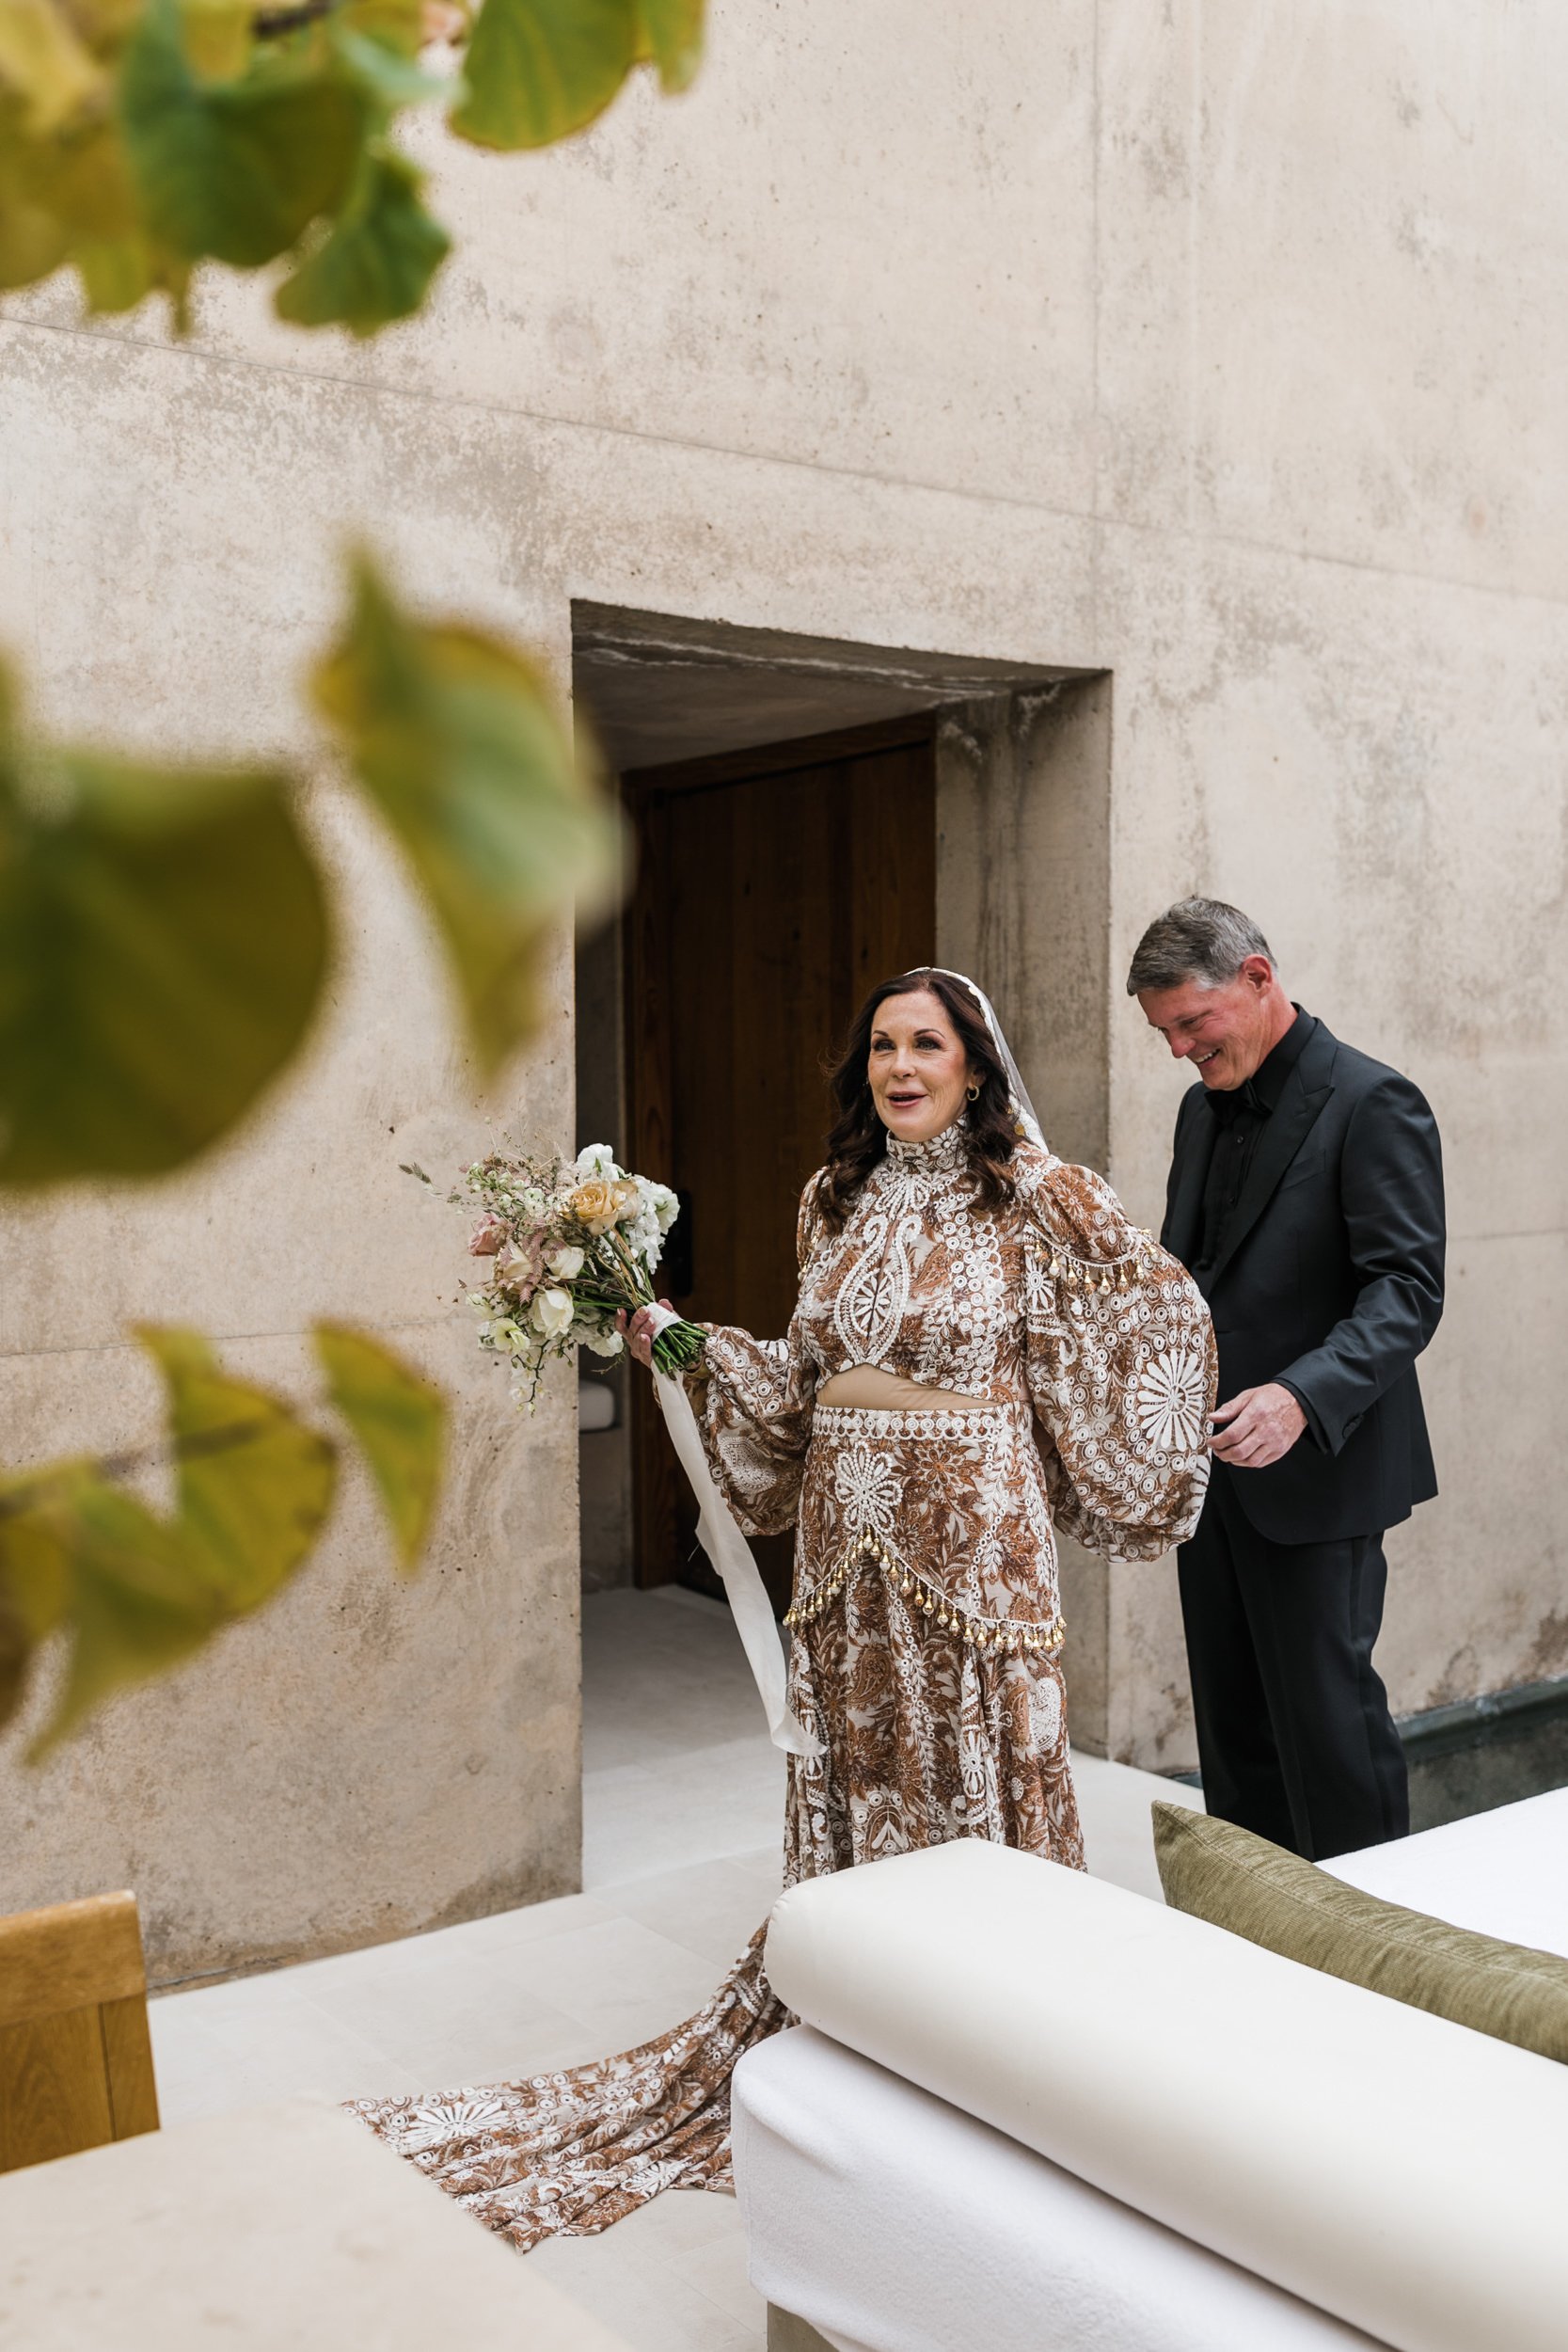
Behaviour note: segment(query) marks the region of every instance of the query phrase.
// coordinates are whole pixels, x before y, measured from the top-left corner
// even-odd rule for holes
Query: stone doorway
[[[641,843],[642,878],[624,921],[579,942],[577,960],[578,1141],[610,1141],[624,1157],[692,1194],[689,1266],[670,1269],[676,1303],[709,1316],[782,1329],[793,1263],[793,1203],[826,1124],[826,1093],[812,1062],[833,1049],[863,988],[899,963],[928,958],[974,974],[992,993],[1056,1150],[1104,1167],[1108,1144],[1110,681],[1102,675],[859,644],[579,603],[574,607],[574,695],[621,784]],[[705,1578],[681,1516],[677,1474],[624,1370],[587,1391],[580,1441],[584,1588]],[[789,1077],[768,1103],[734,1045],[734,1008],[773,1004],[791,961],[813,1039],[791,1043]],[[1103,1716],[1104,1586],[1086,1569],[1078,1608],[1078,1722],[1090,1746]],[[742,1135],[754,1160],[757,1218],[726,1216],[714,1171]],[[717,904],[715,957],[729,967],[723,990],[706,989],[691,927]],[[705,1067],[723,1068],[733,1103],[705,1122],[698,1097]],[[788,1543],[781,1541],[769,1578],[784,1592]],[[875,834],[898,831],[897,851],[878,859]],[[868,821],[868,848],[855,855],[855,826]],[[671,916],[687,941],[671,958]],[[683,1172],[681,1127],[692,1137]]]

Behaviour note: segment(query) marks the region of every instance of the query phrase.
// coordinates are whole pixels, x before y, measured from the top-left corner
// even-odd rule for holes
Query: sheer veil
[[[989,996],[970,977],[946,967],[929,966],[931,970],[961,983],[974,998],[983,1014],[1009,1086],[1010,1101],[1020,1135],[1042,1150],[1049,1150],[1035,1108]]]

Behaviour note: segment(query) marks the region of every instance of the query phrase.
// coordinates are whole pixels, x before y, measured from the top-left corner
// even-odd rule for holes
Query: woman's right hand
[[[652,1344],[657,1329],[650,1308],[644,1307],[638,1309],[628,1321],[624,1311],[617,1314],[616,1327],[626,1337],[629,1351],[636,1360],[652,1370]],[[661,1298],[657,1304],[669,1311],[673,1311],[669,1301]]]

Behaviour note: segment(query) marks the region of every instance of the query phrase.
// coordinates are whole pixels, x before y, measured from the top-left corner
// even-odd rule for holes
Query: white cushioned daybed
[[[821,2341],[838,2352],[1303,2352],[1389,2345],[1397,2352],[1563,2352],[1568,2344],[1568,2067],[1308,1968],[1136,1894],[980,1841],[964,1841],[795,1886],[775,1907],[767,1951],[771,1982],[803,2022],[744,2058],[734,2089],[736,2167],[754,2283],[775,2308],[775,2342],[789,2352]],[[1568,1790],[1334,1863],[1336,1877],[1459,1925],[1568,1955]]]

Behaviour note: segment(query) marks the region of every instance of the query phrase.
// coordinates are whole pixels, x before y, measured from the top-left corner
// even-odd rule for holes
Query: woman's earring
[[[968,1099],[972,1104],[977,1100],[981,1089],[978,1083],[971,1083],[966,1089]]]

